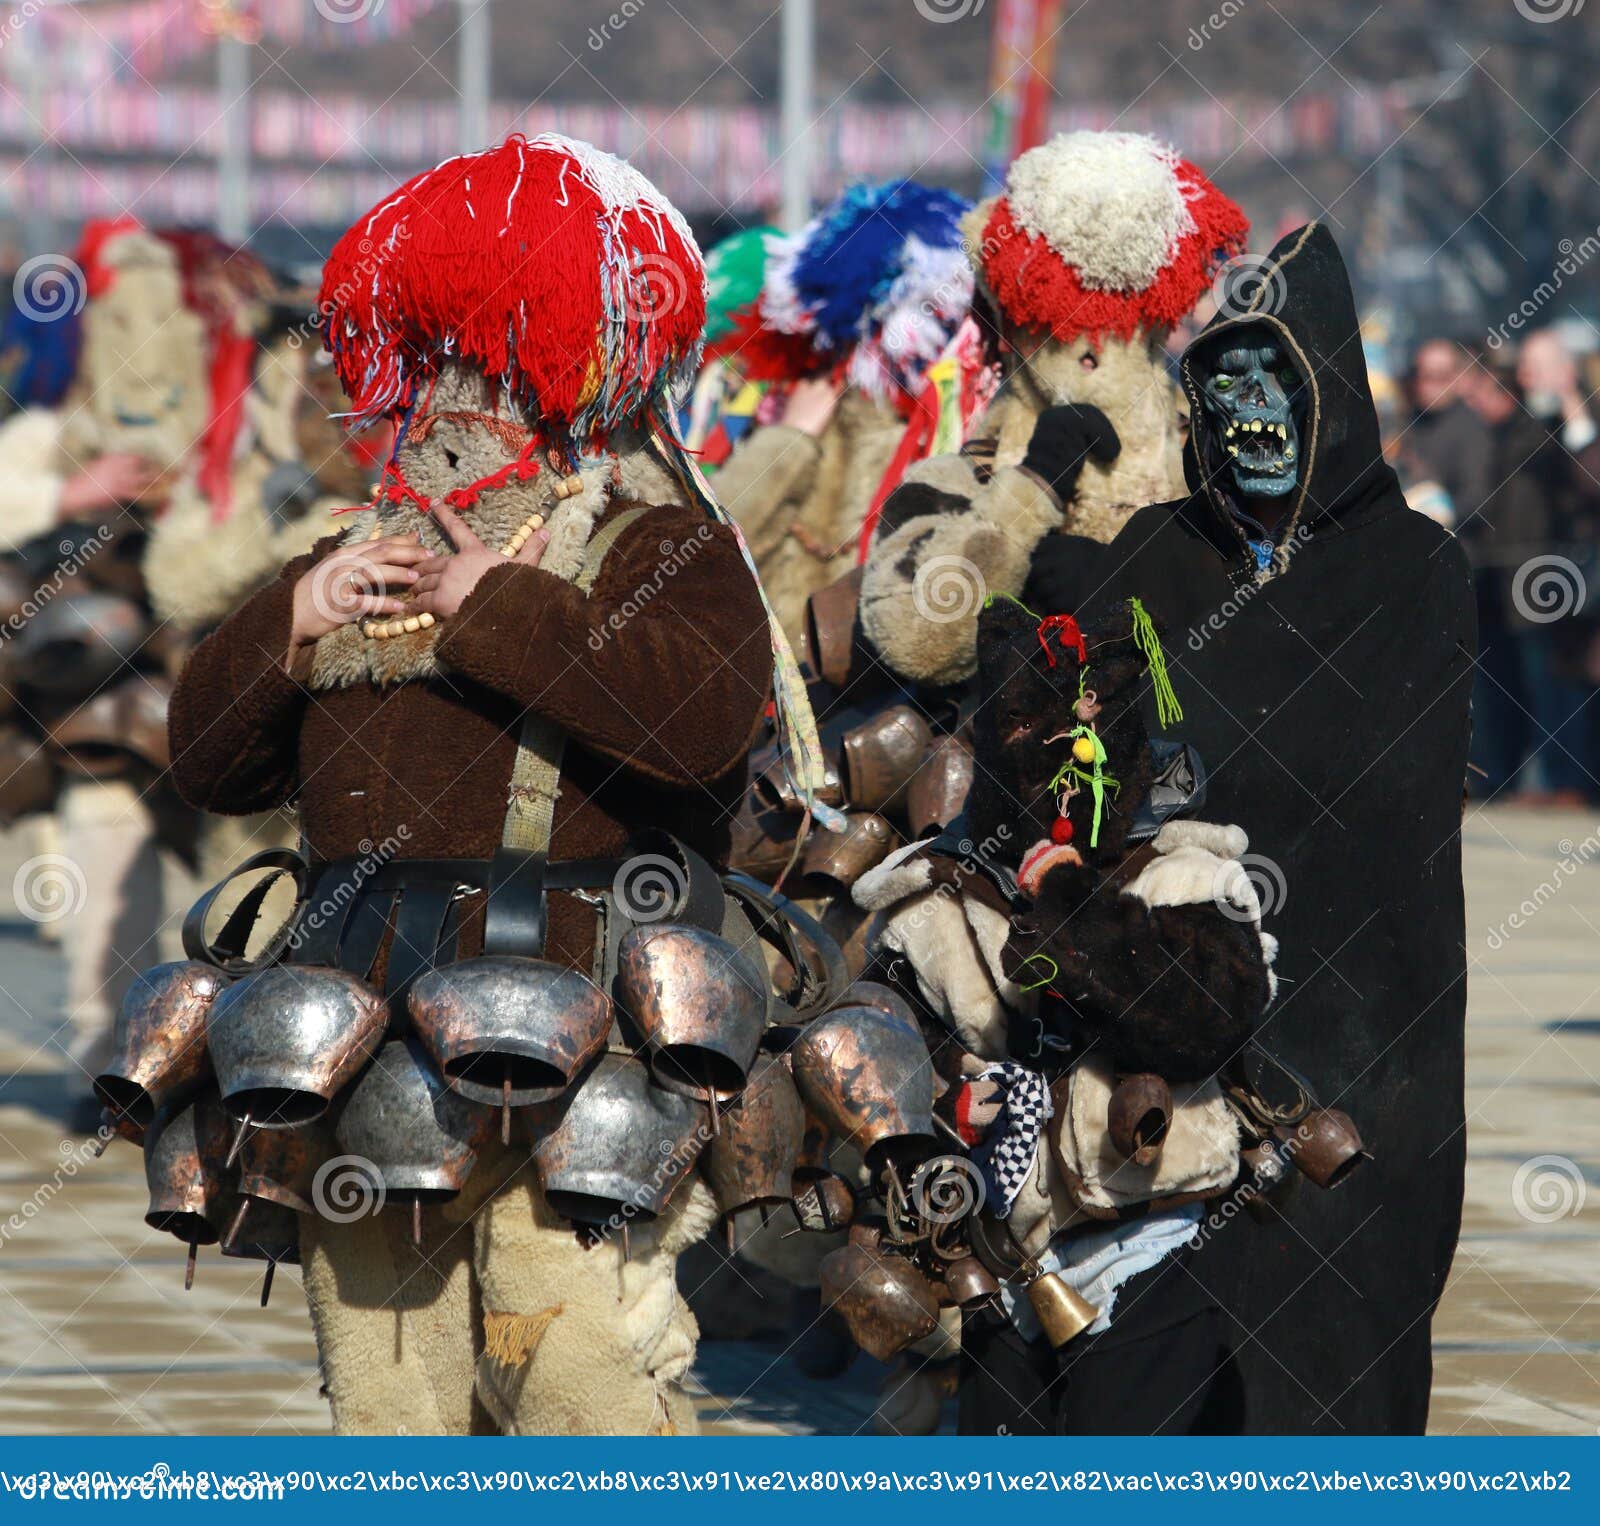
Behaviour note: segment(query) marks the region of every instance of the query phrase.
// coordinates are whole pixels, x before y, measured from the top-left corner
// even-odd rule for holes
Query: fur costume
[[[1198,343],[1248,323],[1267,326],[1312,379],[1300,479],[1271,565],[1261,569],[1223,489],[1224,443],[1197,409],[1184,496],[1143,509],[1108,547],[1061,535],[1039,545],[1024,598],[1035,607],[1079,609],[1138,593],[1168,621],[1171,678],[1182,693],[1207,697],[1183,729],[1212,766],[1208,795],[1219,816],[1246,829],[1280,886],[1272,918],[1283,939],[1286,995],[1271,1012],[1263,1042],[1359,1120],[1377,1160],[1334,1194],[1302,1195],[1288,1206],[1289,1233],[1236,1222],[1214,1238],[1200,1270],[1218,1299],[1254,1336],[1239,1352],[1252,1432],[1422,1432],[1430,1398],[1432,1312],[1445,1285],[1459,1229],[1465,1155],[1462,1081],[1466,976],[1459,835],[1475,639],[1472,588],[1460,545],[1429,519],[1411,511],[1382,453],[1349,279],[1333,236],[1316,223],[1288,235],[1261,263],[1265,311],[1215,318]]]
[[[1261,930],[1261,904],[1240,862],[1248,845],[1238,828],[1181,819],[1136,826],[1151,785],[1150,742],[1137,708],[1145,660],[1125,617],[1084,633],[1087,664],[1045,646],[1046,625],[1003,601],[983,617],[981,682],[987,699],[977,719],[978,779],[962,832],[903,848],[856,883],[855,900],[875,914],[871,942],[886,970],[902,966],[933,1031],[955,1044],[962,1076],[1000,1060],[1018,1060],[1054,1074],[1055,1115],[1009,1216],[1023,1250],[1037,1257],[1056,1235],[1150,1204],[1174,1205],[1223,1192],[1237,1176],[1239,1136],[1214,1074],[1243,1045],[1272,996],[1276,942]],[[1118,1074],[1153,1070],[1173,1084],[1174,1115],[1168,1137],[1154,1164],[1137,1166],[1111,1144],[1107,1106]],[[1075,726],[1103,742],[1101,772],[1118,786],[1104,791],[1097,825],[1093,792],[1061,763]],[[1021,864],[1020,899],[999,892],[995,878],[970,855],[976,841],[990,863]],[[1027,863],[1054,843],[1054,864],[1030,879]]]
[[[774,605],[792,640],[799,636],[807,597],[854,566],[861,525],[904,433],[905,421],[928,367],[938,360],[970,307],[974,279],[961,245],[960,220],[968,205],[953,195],[904,181],[851,188],[794,235],[769,235],[759,299],[725,321],[727,330],[707,348],[712,359],[723,356],[752,382],[778,382],[831,373],[847,387],[832,417],[817,438],[777,421],[757,428],[743,438],[717,475],[718,492],[748,539]]]
[[[1051,532],[1064,531],[1108,542],[1137,508],[1170,495],[1181,480],[1180,396],[1165,371],[1165,337],[1204,292],[1217,260],[1242,248],[1247,226],[1240,210],[1194,167],[1154,140],[1127,133],[1066,133],[1017,158],[1002,195],[977,206],[965,221],[982,296],[998,316],[1005,347],[1005,381],[960,458],[935,458],[912,467],[885,505],[867,563],[861,606],[862,629],[889,666],[905,679],[941,686],[966,680],[974,670],[977,608],[985,592],[1019,594],[1032,550]],[[1062,503],[1048,485],[1017,472],[1043,409],[1061,403],[1092,404],[1109,417],[1122,444],[1114,461],[1086,463],[1070,502]],[[968,591],[942,603],[936,584],[964,583]]]
[[[501,847],[518,750],[535,751],[525,716],[563,739],[543,854],[553,863],[625,856],[640,829],[662,823],[711,862],[723,861],[746,749],[768,699],[774,657],[766,609],[732,528],[708,516],[689,475],[664,470],[649,439],[691,363],[704,305],[700,259],[679,216],[632,169],[587,146],[548,136],[449,161],[390,196],[338,244],[323,279],[328,343],[359,418],[395,417],[400,429],[375,502],[340,521],[338,541],[407,530],[444,549],[432,505],[447,502],[493,547],[539,509],[552,534],[538,567],[509,559],[485,572],[456,612],[413,634],[378,640],[347,624],[322,637],[295,676],[286,670],[296,582],[338,543],[324,539],[228,619],[194,652],[173,699],[174,773],[189,799],[211,810],[247,813],[296,799],[309,851],[321,863],[403,842],[399,859],[486,861]],[[482,1163],[454,1208],[428,1209],[420,1260],[384,1216],[350,1225],[309,1224],[306,1288],[340,1431],[661,1432],[694,1428],[682,1384],[696,1332],[672,1285],[675,1255],[713,1222],[709,1193],[688,1173],[662,1218],[637,1230],[638,1260],[622,1267],[615,1237],[583,1240],[545,1205],[520,1148]],[[587,975],[595,968],[597,923],[592,899],[551,890],[542,956]],[[482,905],[462,911],[456,956],[470,959],[484,944]],[[383,986],[392,952],[386,927],[368,978]]]

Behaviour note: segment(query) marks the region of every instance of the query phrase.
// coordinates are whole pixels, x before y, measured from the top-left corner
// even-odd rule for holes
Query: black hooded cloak
[[[1198,748],[1210,771],[1209,815],[1245,827],[1270,930],[1280,938],[1282,989],[1259,1040],[1310,1079],[1321,1102],[1352,1114],[1376,1160],[1329,1193],[1303,1182],[1280,1223],[1265,1226],[1237,1213],[1194,1264],[1235,1320],[1249,1432],[1421,1432],[1426,1422],[1431,1374],[1430,1323],[1457,1244],[1463,1187],[1465,956],[1459,830],[1468,739],[1475,614],[1466,562],[1452,535],[1409,508],[1382,453],[1348,276],[1333,237],[1315,223],[1285,238],[1266,260],[1252,313],[1216,317],[1182,359],[1193,424],[1186,460],[1189,497],[1139,510],[1110,545],[1051,535],[1036,552],[1024,601],[1039,612],[1082,612],[1136,594],[1165,629],[1169,671],[1186,714],[1173,730]],[[1272,569],[1261,575],[1223,496],[1223,455],[1190,370],[1195,351],[1224,329],[1269,324],[1310,379],[1300,481]]]

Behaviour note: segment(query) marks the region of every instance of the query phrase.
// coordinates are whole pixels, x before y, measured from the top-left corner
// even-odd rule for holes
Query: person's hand
[[[1091,458],[1105,466],[1120,454],[1121,443],[1114,427],[1102,411],[1089,404],[1057,404],[1044,409],[1036,422],[1022,465],[1046,481],[1064,502],[1071,499],[1085,460]]]
[[[58,501],[58,517],[64,521],[91,519],[141,499],[162,477],[161,467],[141,456],[128,451],[100,456],[63,481]]]
[[[457,550],[452,554],[434,555],[417,564],[419,576],[411,609],[415,613],[429,612],[440,618],[454,615],[487,570],[510,561],[521,566],[538,566],[549,539],[549,530],[542,528],[531,535],[515,556],[507,559],[498,551],[488,547],[456,513],[438,504],[432,513]]]
[[[815,438],[821,435],[831,418],[843,392],[843,384],[825,376],[799,381],[790,389],[781,421]]]
[[[430,556],[415,535],[406,533],[339,548],[306,571],[295,584],[288,665],[292,673],[301,654],[324,635],[359,619],[404,613],[407,608],[393,592],[413,585],[418,580],[417,566]]]

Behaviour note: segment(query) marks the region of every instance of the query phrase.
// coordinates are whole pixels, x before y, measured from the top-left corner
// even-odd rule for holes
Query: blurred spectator
[[[1415,353],[1408,384],[1414,417],[1403,438],[1404,455],[1414,476],[1436,484],[1447,496],[1458,519],[1466,519],[1479,504],[1488,486],[1489,448],[1481,424],[1468,405],[1474,370],[1471,356],[1454,340],[1435,338],[1424,341]]]
[[[1483,475],[1457,503],[1457,530],[1474,567],[1479,619],[1479,673],[1474,693],[1473,761],[1484,771],[1483,790],[1491,798],[1524,785],[1515,798],[1531,803],[1578,807],[1597,793],[1593,691],[1581,668],[1592,625],[1584,611],[1590,579],[1579,564],[1590,555],[1600,473],[1600,435],[1577,385],[1577,371],[1554,333],[1531,335],[1515,369],[1505,357],[1487,357],[1457,378],[1456,389],[1476,417],[1486,450]],[[1522,777],[1527,764],[1535,764],[1536,794]]]

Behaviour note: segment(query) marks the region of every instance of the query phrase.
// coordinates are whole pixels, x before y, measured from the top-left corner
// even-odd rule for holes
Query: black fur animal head
[[[974,723],[977,770],[968,810],[974,838],[987,839],[1003,824],[1025,847],[1048,835],[1059,813],[1059,791],[1050,784],[1072,755],[1074,727],[1091,724],[1106,750],[1103,774],[1119,782],[1120,788],[1106,787],[1098,845],[1090,847],[1094,805],[1091,789],[1081,782],[1065,813],[1075,829],[1072,842],[1087,864],[1112,862],[1121,856],[1130,818],[1149,790],[1153,776],[1149,737],[1139,703],[1148,680],[1146,658],[1135,643],[1133,614],[1124,605],[1082,630],[1088,660],[1086,674],[1075,643],[1013,602],[997,598],[980,617],[977,643],[979,704]]]

